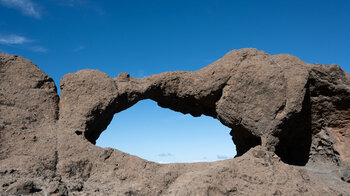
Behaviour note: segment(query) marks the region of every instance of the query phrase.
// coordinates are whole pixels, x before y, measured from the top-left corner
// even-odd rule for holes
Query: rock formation
[[[337,65],[308,64],[291,55],[271,55],[255,49],[233,50],[214,63],[194,72],[177,71],[164,73],[143,78],[134,78],[123,72],[115,79],[97,70],[83,70],[64,76],[61,81],[61,98],[59,98],[54,81],[30,61],[18,56],[0,53],[0,192],[6,195],[30,194],[35,195],[229,195],[301,195],[350,195],[350,76]],[[157,102],[159,106],[195,116],[206,115],[213,117],[232,129],[231,134],[237,149],[237,157],[233,159],[208,163],[174,164],[160,164],[147,161],[111,148],[101,148],[94,145],[99,136],[106,128],[112,119],[114,114],[126,109],[143,99],[151,99]]]

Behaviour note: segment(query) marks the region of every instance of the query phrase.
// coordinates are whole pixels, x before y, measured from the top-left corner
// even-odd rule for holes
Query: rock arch
[[[206,115],[213,117],[232,129],[231,134],[237,149],[237,156],[241,155],[256,145],[263,145],[268,149],[275,152],[285,161],[291,164],[304,165],[308,162],[312,136],[311,129],[310,74],[315,65],[307,64],[292,55],[271,55],[255,49],[244,49],[231,52],[212,64],[200,70],[192,72],[180,71],[168,72],[143,78],[134,78],[126,73],[119,74],[117,78],[111,78],[107,75],[97,70],[83,70],[73,74],[68,74],[61,79],[60,122],[72,128],[72,132],[83,135],[89,142],[94,143],[101,133],[108,125],[114,114],[126,109],[143,99],[151,99],[157,102],[159,106],[195,116]]]
[[[112,120],[105,131],[104,130],[96,141],[96,146],[104,148],[113,148],[129,154],[134,155],[146,160],[164,164],[165,163],[186,163],[204,161],[213,162],[211,161],[222,160],[232,158],[236,155],[236,149],[229,134],[231,129],[221,123],[216,119],[203,115],[199,117],[194,117],[188,114],[187,115],[165,108],[159,107],[155,101],[148,99],[140,101],[131,107],[114,115]]]
[[[116,79],[96,70],[83,70],[63,77],[61,83],[61,98],[57,95],[56,87],[52,79],[31,62],[19,56],[0,53],[0,191],[6,193],[22,194],[34,191],[63,195],[74,194],[97,194],[158,195],[215,194],[248,193],[257,194],[267,190],[268,194],[292,193],[299,194],[305,190],[314,195],[339,195],[348,193],[350,160],[349,146],[350,142],[350,75],[336,65],[308,64],[291,55],[270,55],[254,49],[244,49],[230,52],[216,62],[200,70],[193,72],[169,72],[138,79],[122,73]],[[126,109],[142,99],[152,99],[157,101],[161,106],[196,116],[201,114],[213,116],[222,123],[232,128],[231,134],[241,157],[212,163],[172,164],[162,165],[144,160],[114,149],[98,147],[92,144],[112,119],[113,114]],[[314,168],[326,169],[329,173],[322,177]],[[292,167],[287,164],[304,165],[307,161],[313,167]],[[261,144],[245,153],[250,147]],[[332,168],[340,173],[331,173]]]

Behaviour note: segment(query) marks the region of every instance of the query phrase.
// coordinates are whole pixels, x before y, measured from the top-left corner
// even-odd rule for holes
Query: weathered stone
[[[11,194],[49,194],[68,195],[73,194],[128,195],[251,195],[264,193],[268,195],[302,194],[325,195],[348,195],[350,188],[347,172],[340,175],[333,171],[346,171],[350,166],[350,76],[337,65],[308,64],[291,55],[271,55],[255,49],[232,50],[222,58],[210,65],[194,72],[168,72],[143,78],[135,78],[126,73],[122,73],[115,79],[97,70],[84,70],[64,76],[61,81],[61,100],[57,94],[53,80],[29,61],[17,56],[0,53],[0,185],[0,192]],[[230,133],[237,149],[238,158],[210,163],[172,164],[158,164],[109,148],[103,149],[94,145],[99,136],[106,128],[112,119],[114,114],[126,109],[143,99],[152,99],[162,107],[194,116],[207,115],[217,119],[222,123],[232,129]],[[325,169],[330,172],[316,172]]]

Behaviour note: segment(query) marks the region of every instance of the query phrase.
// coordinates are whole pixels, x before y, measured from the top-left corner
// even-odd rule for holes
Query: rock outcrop
[[[54,81],[31,62],[19,56],[0,54],[0,191],[5,194],[64,195],[88,194],[100,195],[259,195],[263,193],[269,195],[295,194],[332,195],[350,195],[350,76],[337,65],[308,64],[291,55],[271,55],[255,49],[232,50],[222,58],[198,71],[190,72],[181,71],[164,73],[143,78],[134,78],[123,72],[115,79],[97,70],[82,70],[76,73],[65,75],[61,81],[61,99],[57,94]],[[213,117],[232,129],[231,134],[237,149],[237,157],[233,159],[208,163],[174,164],[158,164],[109,148],[101,148],[94,145],[99,136],[106,128],[112,119],[114,114],[126,109],[143,99],[151,99],[157,102],[159,106],[195,116],[206,115]]]

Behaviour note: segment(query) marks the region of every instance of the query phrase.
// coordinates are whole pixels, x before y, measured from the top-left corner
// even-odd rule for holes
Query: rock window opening
[[[236,150],[231,138],[230,133],[231,129],[221,124],[218,120],[208,116],[194,117],[188,114],[187,115],[167,109],[159,107],[156,102],[149,100],[143,100],[128,109],[114,115],[113,119],[106,130],[104,130],[96,142],[96,146],[105,147],[111,147],[133,155],[135,155],[147,160],[162,163],[187,162],[206,162],[232,158],[236,155]]]

